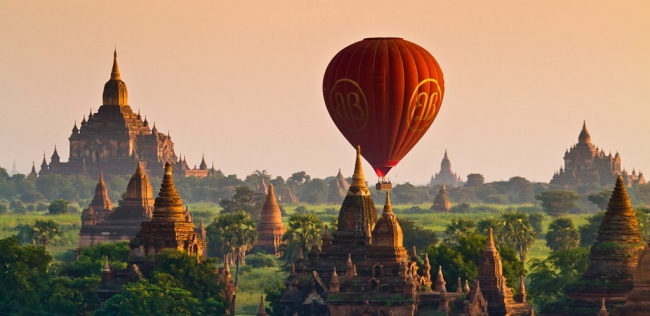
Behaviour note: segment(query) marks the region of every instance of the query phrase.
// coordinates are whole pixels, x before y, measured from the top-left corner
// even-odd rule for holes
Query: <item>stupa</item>
[[[436,212],[442,212],[446,213],[450,212],[452,204],[447,194],[447,190],[445,185],[443,182],[442,184],[438,194],[437,195],[434,200],[431,209],[432,210]]]
[[[282,237],[286,231],[286,229],[282,221],[280,208],[277,202],[273,185],[271,183],[268,187],[268,193],[263,208],[262,208],[260,220],[257,227],[258,233],[258,237],[255,246],[260,248],[269,254],[273,254],[277,256],[281,255],[280,246],[282,243]]]

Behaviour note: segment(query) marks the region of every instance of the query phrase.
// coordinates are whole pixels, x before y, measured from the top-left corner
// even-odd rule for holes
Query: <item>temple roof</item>
[[[98,184],[96,186],[95,190],[95,194],[92,201],[90,205],[98,209],[110,210],[113,209],[113,205],[108,195],[106,185],[104,181],[103,173],[100,172]]]
[[[179,195],[174,183],[171,163],[167,162],[165,164],[163,179],[159,193],[159,196],[155,199],[153,215],[152,221],[185,221],[184,214],[185,211],[182,200]]]
[[[103,99],[103,105],[113,105],[124,106],[128,105],[128,94],[126,84],[122,81],[120,72],[119,67],[117,61],[117,54],[115,49],[112,69],[110,79],[104,86]]]
[[[578,143],[581,144],[590,144],[591,142],[591,137],[586,127],[586,120],[585,122],[584,120],[582,129],[579,135]]]

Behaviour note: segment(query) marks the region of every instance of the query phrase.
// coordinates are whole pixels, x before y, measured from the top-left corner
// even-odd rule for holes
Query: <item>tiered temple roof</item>
[[[258,238],[255,246],[261,248],[269,254],[280,255],[280,250],[279,248],[282,242],[282,237],[286,230],[281,217],[281,211],[276,199],[273,185],[271,184],[268,188],[268,193],[261,213],[261,217],[257,227],[258,233]]]
[[[204,256],[204,250],[206,246],[206,241],[201,239],[201,237],[194,228],[191,218],[186,217],[186,210],[175,186],[172,171],[172,165],[166,162],[165,170],[161,187],[159,194],[154,203],[154,208],[151,221],[142,223],[140,230],[130,244],[134,257],[141,257],[150,254],[156,254],[165,249],[176,249],[185,251],[199,259]]]
[[[452,204],[447,194],[447,190],[445,185],[443,182],[442,184],[438,194],[437,195],[434,200],[431,209],[432,210],[436,212],[444,212],[446,213],[450,212]]]

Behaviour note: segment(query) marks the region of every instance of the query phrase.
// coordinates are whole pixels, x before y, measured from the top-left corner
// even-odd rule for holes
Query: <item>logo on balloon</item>
[[[368,123],[369,117],[368,113],[369,109],[366,97],[358,83],[351,79],[345,78],[336,81],[331,90],[329,97],[329,105],[334,116],[339,122],[344,122],[343,126],[350,131],[360,131],[364,129]]]
[[[409,103],[409,129],[414,132],[426,130],[432,123],[436,116],[442,100],[441,98],[442,94],[438,81],[434,79],[425,79],[419,83],[417,87],[414,90]]]

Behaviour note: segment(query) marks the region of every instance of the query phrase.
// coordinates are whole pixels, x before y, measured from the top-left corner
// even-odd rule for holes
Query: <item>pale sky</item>
[[[190,3],[175,1],[0,1],[0,166],[10,170],[15,159],[20,172],[28,172],[33,159],[39,166],[44,152],[49,159],[55,144],[63,161],[68,161],[69,139],[74,122],[101,106],[103,85],[110,77],[113,49],[117,45],[119,64],[133,110],[141,112],[162,131],[170,131],[177,152],[187,156],[189,165],[199,164],[202,153],[225,173],[243,177],[257,169],[285,177],[302,170],[315,177],[334,176],[339,168],[350,176],[354,162],[354,151],[329,118],[322,96],[322,78],[328,62],[339,50],[366,37],[402,37],[427,49],[438,61],[444,74],[446,90],[440,113],[426,135],[388,176],[396,183],[424,184],[439,169],[444,150],[448,149],[453,169],[465,178],[468,173],[482,173],[488,181],[506,180],[514,175],[546,183],[560,166],[565,149],[575,143],[584,119],[595,144],[607,151],[620,152],[624,168],[650,172],[650,1],[297,1],[194,1]],[[367,163],[366,176],[371,183],[377,179]]]

